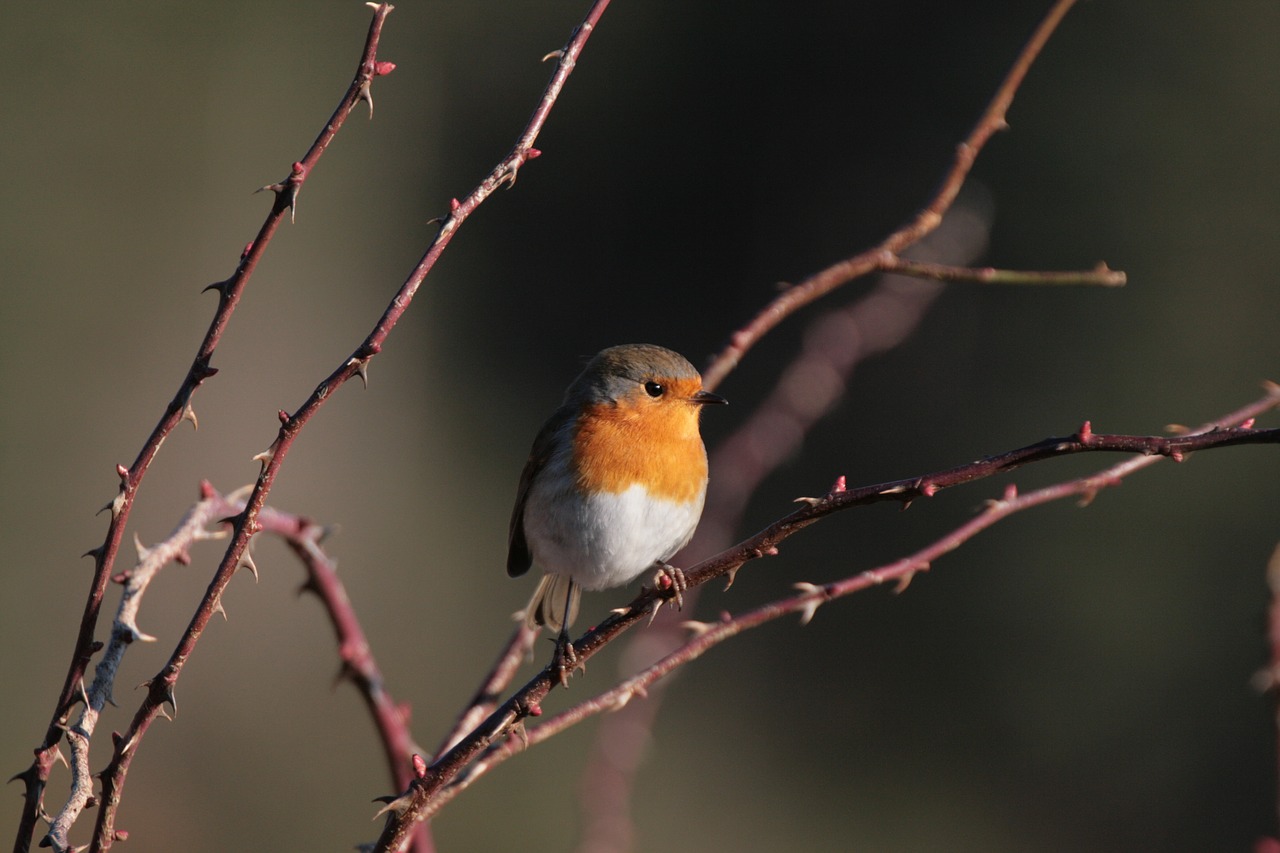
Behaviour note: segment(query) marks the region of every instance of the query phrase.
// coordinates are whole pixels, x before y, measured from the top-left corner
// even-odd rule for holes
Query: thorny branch
[[[252,537],[264,528],[260,517],[273,484],[298,434],[334,391],[356,375],[367,381],[367,369],[458,228],[502,184],[513,184],[520,166],[540,153],[532,147],[608,0],[597,0],[564,49],[551,54],[559,58],[556,69],[516,146],[463,201],[453,200],[436,236],[412,272],[398,290],[372,331],[350,356],[321,382],[295,413],[279,412],[280,428],[268,449],[254,458],[263,466],[241,512],[230,518],[230,542],[205,595],[165,666],[148,684],[148,691],[125,734],[117,740],[115,753],[103,772],[101,801],[91,849],[108,850],[116,838],[114,823],[123,785],[139,741],[166,704],[174,704],[174,687],[212,615],[221,609],[221,597],[235,572],[242,567],[254,568],[247,548]],[[296,187],[306,175],[305,164],[296,165],[289,182],[267,187],[277,193],[277,209],[283,196],[290,208],[295,203]],[[376,33],[391,6],[383,4],[375,8],[375,21],[370,33]],[[357,99],[368,100],[367,87],[362,87]],[[361,65],[372,73],[378,67],[367,61]]]
[[[890,565],[833,584],[800,586],[800,594],[714,626],[695,626],[698,637],[645,672],[527,732],[523,720],[541,715],[541,701],[559,680],[550,664],[497,709],[485,722],[416,778],[407,792],[387,805],[388,822],[375,850],[396,850],[414,822],[429,819],[474,779],[521,746],[501,744],[515,734],[520,742],[538,742],[590,715],[617,708],[666,673],[734,634],[792,612],[809,617],[825,601],[894,580],[903,582],[941,556],[1011,513],[1076,494],[1089,502],[1101,489],[1118,484],[1123,477],[1167,457],[1180,461],[1194,451],[1244,444],[1280,444],[1280,429],[1253,430],[1252,418],[1280,405],[1280,385],[1268,384],[1264,397],[1189,434],[1176,437],[1093,434],[1087,424],[1074,436],[1055,438],[936,473],[852,490],[845,488],[842,477],[824,497],[798,499],[802,507],[730,549],[685,571],[690,588],[719,577],[732,576],[750,560],[778,554],[779,543],[824,517],[842,510],[887,500],[909,503],[914,497],[935,495],[941,488],[992,476],[1034,461],[1083,452],[1125,452],[1137,457],[1088,477],[1062,483],[1018,497],[1014,489],[967,524],[922,551]],[[572,644],[578,660],[585,661],[673,596],[673,592],[647,589]]]
[[[363,99],[373,106],[369,87],[374,76],[391,72],[395,65],[374,61],[384,21],[393,7],[389,3],[376,6],[356,73],[342,100],[304,157],[294,165],[286,181],[266,187],[276,192],[273,206],[253,241],[246,247],[232,276],[205,289],[215,289],[219,298],[218,307],[184,379],[129,468],[118,464],[116,472],[120,479],[119,493],[107,506],[111,516],[103,544],[86,553],[94,557],[95,566],[70,665],[43,741],[36,749],[34,763],[18,776],[25,784],[24,806],[15,840],[15,851],[28,851],[37,821],[43,813],[43,793],[53,764],[60,756],[58,746],[74,704],[85,696],[84,679],[91,658],[98,648],[94,636],[105,592],[140,485],[166,437],[184,420],[199,425],[191,401],[196,390],[218,371],[210,362],[255,268],[265,252],[286,210],[293,210],[299,189],[354,107]]]

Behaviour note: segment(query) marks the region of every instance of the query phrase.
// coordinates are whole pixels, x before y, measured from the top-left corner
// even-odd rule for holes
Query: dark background
[[[877,242],[924,204],[1048,2],[892,3],[643,3],[619,1],[606,13],[537,146],[546,153],[467,222],[372,369],[370,390],[345,387],[301,436],[271,502],[343,528],[332,545],[395,696],[415,706],[414,733],[429,750],[490,661],[531,585],[502,573],[509,502],[531,437],[585,357],[606,345],[639,339],[669,345],[701,364],[776,288]],[[940,562],[899,598],[877,590],[822,609],[808,628],[781,621],[715,650],[674,682],[637,787],[638,850],[1241,850],[1275,827],[1274,707],[1248,684],[1263,660],[1264,566],[1280,535],[1275,450],[1224,449],[1146,471],[1081,511],[1064,502],[1011,519]],[[229,275],[270,202],[250,191],[287,175],[348,85],[368,18],[357,3],[137,4],[7,4],[0,29],[5,111],[0,257],[0,529],[5,593],[0,601],[0,771],[25,769],[61,685],[91,566],[76,555],[100,543],[105,521],[95,517],[181,379],[215,302],[199,288]],[[924,473],[1092,423],[1101,432],[1160,432],[1168,422],[1195,424],[1252,400],[1276,366],[1280,8],[1273,3],[1193,4],[1084,2],[1053,39],[972,175],[994,214],[984,263],[1013,268],[1088,268],[1101,259],[1131,276],[1125,290],[950,287],[909,344],[858,368],[846,399],[750,503],[743,534],[845,473],[854,485]],[[362,338],[432,236],[429,224],[509,150],[552,69],[537,59],[563,44],[587,3],[402,3],[389,19],[380,55],[400,67],[375,85],[376,120],[356,114],[319,165],[256,275],[195,401],[201,430],[177,429],[147,478],[131,526],[146,544],[166,536],[205,476],[227,491],[251,480],[277,424]],[[338,662],[317,602],[294,597],[302,570],[277,541],[256,547],[262,582],[238,576],[179,684],[177,722],[154,725],[134,763],[118,825],[132,833],[127,850],[346,849],[375,835],[370,799],[389,789],[370,723],[350,686],[330,687]],[[916,549],[968,517],[1004,484],[985,481],[900,512],[883,506],[830,518],[699,603],[702,617],[781,596],[793,582],[839,579]],[[590,724],[514,760],[452,804],[435,824],[442,850],[568,849]],[[139,625],[161,641],[132,649],[99,732],[122,729],[202,593],[222,548],[204,544],[191,567],[169,567],[149,591]],[[795,353],[806,321],[865,292],[857,282],[770,335],[720,389],[734,404],[706,418],[709,445],[739,425]],[[1015,475],[1022,490],[1103,466],[1100,457],[1058,461]],[[616,655],[547,703],[552,711],[610,681]],[[21,786],[10,785],[0,836],[13,833]],[[587,599],[596,614],[630,597],[623,591]],[[57,769],[47,806],[59,808],[67,774]]]

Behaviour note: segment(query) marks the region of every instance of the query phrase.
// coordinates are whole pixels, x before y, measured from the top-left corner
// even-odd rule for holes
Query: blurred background
[[[602,20],[514,191],[498,193],[464,226],[371,370],[369,390],[348,384],[301,435],[270,501],[342,529],[330,543],[395,698],[412,703],[416,738],[430,749],[475,687],[532,588],[502,572],[510,502],[531,438],[585,358],[607,344],[642,340],[671,346],[701,365],[777,288],[878,242],[923,205],[1049,2],[817,3],[795,15],[774,2],[615,3]],[[1235,448],[1155,466],[1082,509],[1063,503],[1017,516],[944,559],[900,596],[878,589],[823,608],[807,628],[783,620],[714,650],[672,683],[636,787],[637,850],[1240,850],[1276,830],[1275,706],[1249,686],[1264,658],[1265,565],[1280,536],[1280,462],[1273,448]],[[27,767],[62,683],[92,566],[77,555],[101,543],[117,463],[130,463],[183,376],[216,302],[200,288],[228,276],[271,203],[253,189],[287,176],[347,87],[368,27],[363,4],[326,2],[7,4],[0,14],[0,67],[5,71],[0,311],[0,526],[5,594],[0,601],[0,769],[6,777]],[[1126,289],[948,287],[905,345],[858,366],[844,400],[751,500],[737,534],[749,534],[844,473],[852,486],[920,474],[1093,424],[1096,431],[1158,433],[1169,423],[1197,424],[1257,398],[1260,379],[1278,380],[1280,6],[1256,0],[1222,6],[1141,1],[1081,3],[1053,39],[973,172],[973,196],[992,216],[984,263],[1010,268],[1085,269],[1102,260],[1130,274]],[[399,67],[375,83],[376,120],[359,110],[315,170],[255,276],[194,402],[201,429],[178,428],[146,478],[128,531],[149,544],[167,535],[206,477],[225,491],[253,480],[281,408],[292,410],[362,339],[435,232],[429,224],[508,152],[552,69],[538,58],[564,44],[587,2],[400,3],[387,24],[379,57]],[[294,595],[303,572],[278,541],[256,545],[261,582],[239,575],[179,683],[177,721],[155,724],[135,760],[118,821],[132,850],[348,849],[377,835],[370,800],[391,790],[371,725],[353,688],[338,685],[332,635],[316,600]],[[843,578],[923,546],[999,494],[1005,479],[948,491],[903,513],[886,505],[832,517],[741,573],[732,591],[707,590],[695,616],[743,610],[805,582]],[[571,849],[577,836],[578,780],[596,728],[591,723],[515,759],[452,804],[434,824],[440,850]],[[208,543],[150,587],[139,626],[160,640],[131,650],[99,732],[123,728],[207,585],[222,548]],[[798,351],[805,326],[868,290],[863,281],[806,310],[764,341],[719,389],[733,404],[705,418],[712,449],[746,419]],[[548,701],[548,711],[587,697],[617,677],[617,650]],[[1023,491],[1116,461],[1093,456],[1037,466],[1012,477]],[[0,815],[0,837],[12,837],[22,793],[14,783]],[[631,598],[621,591],[588,597],[584,620]],[[59,808],[68,774],[57,769],[46,805]]]

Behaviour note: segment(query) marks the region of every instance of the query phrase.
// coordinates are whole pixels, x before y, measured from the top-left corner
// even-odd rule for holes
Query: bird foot
[[[686,576],[680,568],[661,562],[654,578],[655,590],[662,596],[655,610],[655,615],[661,604],[670,601],[674,601],[676,608],[682,611],[684,603],[683,595],[688,586]]]
[[[552,657],[551,666],[557,682],[562,686],[567,688],[569,679],[577,670],[586,671],[586,664],[578,658],[571,639],[567,631],[563,629],[555,640],[555,650]]]

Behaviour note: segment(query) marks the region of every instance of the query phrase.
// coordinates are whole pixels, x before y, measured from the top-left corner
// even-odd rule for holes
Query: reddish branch
[[[186,376],[130,467],[116,466],[120,481],[119,494],[107,505],[111,515],[104,543],[85,554],[95,557],[95,568],[67,674],[43,741],[36,749],[34,763],[18,776],[25,784],[25,801],[13,849],[27,852],[42,810],[43,792],[72,708],[84,693],[83,681],[90,660],[99,647],[94,638],[103,598],[138,491],[146,473],[168,434],[183,420],[198,424],[191,401],[196,390],[218,371],[211,366],[212,358],[253,272],[287,210],[292,206],[302,184],[358,101],[371,100],[369,89],[372,78],[391,69],[391,64],[374,62],[383,23],[392,6],[385,4],[376,8],[356,74],[342,101],[304,157],[293,168],[289,177],[278,188],[274,205],[254,239],[243,252],[233,276],[210,287],[220,296],[218,306]]]
[[[740,633],[789,614],[799,614],[802,626],[811,620],[820,605],[887,582],[896,582],[900,592],[917,572],[929,570],[933,562],[1000,521],[1022,510],[1078,495],[1086,505],[1103,488],[1119,485],[1123,478],[1166,457],[1179,458],[1159,438],[1135,436],[1111,436],[1098,445],[1083,445],[1077,449],[1150,449],[1150,454],[1130,459],[1089,476],[1066,481],[1021,495],[1010,484],[1001,499],[988,501],[986,508],[973,519],[921,550],[896,561],[828,584],[796,583],[798,593],[734,617],[726,616],[716,623],[684,623],[694,636],[678,649],[621,684],[538,725],[517,744],[510,739],[495,745],[466,777],[466,783],[528,745],[537,744],[592,715],[622,708],[636,695],[643,696],[655,681],[697,658],[712,647]],[[1203,449],[1233,445],[1234,433],[1253,433],[1261,443],[1280,443],[1280,430],[1225,429],[1223,425],[1245,421],[1280,404],[1280,387],[1272,386],[1264,398],[1201,429],[1188,447]],[[765,529],[764,538],[775,542],[799,528],[784,532],[786,518]],[[730,562],[749,559],[760,546],[737,547]],[[698,572],[699,583],[725,572],[721,570]],[[947,472],[916,479],[927,483]],[[822,500],[838,502],[839,491]],[[695,574],[689,573],[690,585]]]
[[[711,390],[717,387],[755,343],[788,316],[837,288],[857,278],[878,270],[920,274],[900,258],[899,254],[935,229],[954,202],[982,148],[994,133],[1007,127],[1006,115],[1016,93],[1034,61],[1075,0],[1058,0],[1026,44],[986,110],[968,137],[958,147],[953,165],[932,200],[907,224],[876,246],[850,258],[840,261],[788,288],[731,337],[730,343],[714,358],[703,373],[704,385]],[[1123,273],[1114,273],[1102,266],[1092,272],[1056,273],[1031,273],[1032,276],[1068,276],[1076,283],[1123,283]],[[1024,276],[1028,273],[1005,273],[1009,276]]]
[[[147,693],[126,732],[116,739],[116,751],[102,774],[101,806],[91,849],[107,850],[115,840],[114,821],[125,779],[140,740],[166,704],[174,704],[174,687],[212,615],[221,609],[221,596],[238,568],[253,566],[247,551],[250,538],[264,528],[259,517],[280,470],[300,431],[325,403],[331,394],[356,375],[366,379],[368,363],[379,351],[454,234],[471,213],[503,183],[514,183],[519,167],[539,153],[532,146],[599,17],[607,6],[607,0],[598,0],[564,49],[556,53],[560,61],[536,109],[513,149],[463,201],[454,200],[432,244],[396,294],[369,335],[341,365],[325,378],[293,414],[281,411],[279,432],[268,449],[256,457],[263,467],[242,511],[230,519],[230,542],[207,591],[164,667],[148,684]],[[278,211],[293,205],[298,187],[310,168],[306,162],[297,165],[289,181],[269,187],[276,192]],[[376,45],[376,34],[390,7],[385,4],[377,7],[371,33],[371,51]],[[373,74],[377,69],[371,59],[361,63],[362,73]],[[357,99],[368,100],[368,86],[357,86]],[[218,287],[224,300],[228,299],[229,287]]]
[[[1280,444],[1280,429],[1259,430],[1223,425],[1248,421],[1260,413],[1280,405],[1280,386],[1270,385],[1264,398],[1206,427],[1203,431],[1176,437],[1095,434],[1085,425],[1078,434],[1044,441],[936,473],[851,490],[839,485],[822,498],[801,498],[802,507],[730,549],[685,571],[689,588],[736,572],[750,560],[776,554],[780,542],[834,512],[888,500],[909,503],[917,497],[934,495],[941,489],[1006,472],[1031,462],[1085,452],[1124,452],[1142,456],[1095,477],[1077,481],[1025,497],[1019,505],[1011,495],[1004,502],[1020,508],[1075,493],[1090,499],[1099,489],[1118,482],[1118,477],[1166,457],[1181,460],[1194,451],[1243,444]],[[490,763],[489,747],[515,730],[525,739],[523,720],[541,714],[540,703],[559,679],[549,665],[496,710],[486,721],[416,778],[407,792],[387,806],[388,820],[375,851],[400,850],[415,822],[428,819],[447,801]],[[585,662],[637,622],[647,619],[653,608],[674,595],[673,591],[645,590],[626,607],[619,609],[572,644],[577,658]],[[916,556],[877,573],[865,573],[844,586],[807,588],[802,596],[782,604],[780,613],[751,617],[763,622],[784,612],[806,612],[826,599],[907,575],[925,567],[924,557]],[[964,539],[1008,513],[1007,507],[996,515],[979,516],[974,530],[940,542],[935,556],[953,549]],[[619,701],[599,699],[584,704],[590,714],[618,705]],[[642,682],[631,686],[627,695],[644,691]]]

